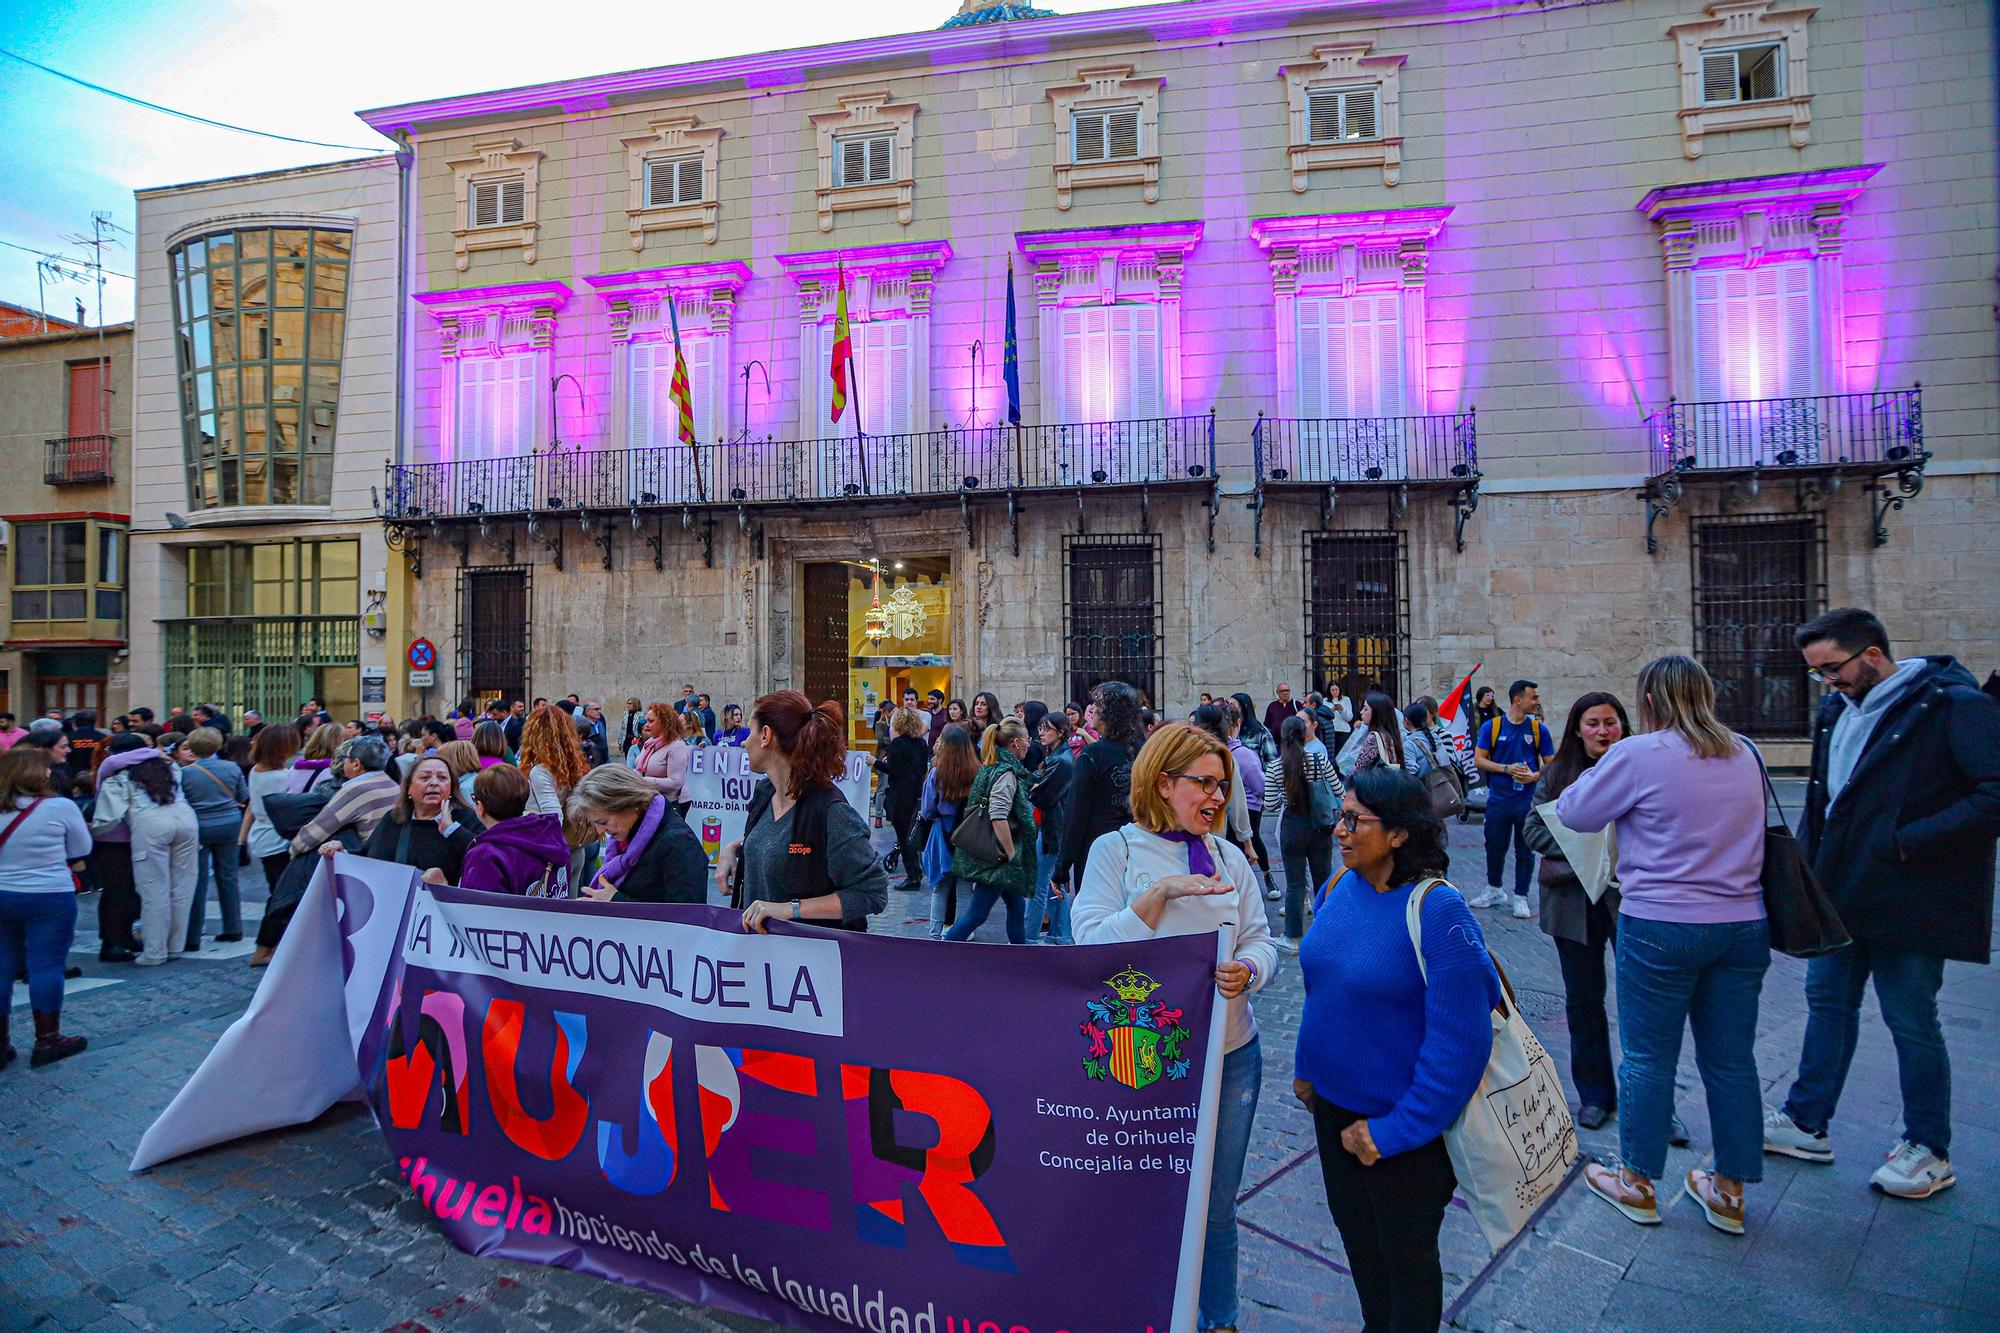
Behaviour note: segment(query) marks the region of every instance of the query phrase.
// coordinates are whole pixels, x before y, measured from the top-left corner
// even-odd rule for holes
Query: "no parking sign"
[[[414,687],[433,685],[435,678],[436,648],[430,640],[420,637],[410,642],[407,652],[407,659],[410,667],[409,684]]]

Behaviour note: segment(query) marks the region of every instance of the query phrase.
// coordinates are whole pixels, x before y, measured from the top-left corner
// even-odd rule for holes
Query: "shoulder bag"
[[[1406,737],[1406,743],[1415,745],[1429,763],[1419,778],[1427,790],[1434,813],[1442,820],[1453,819],[1464,812],[1466,803],[1462,777],[1455,768],[1442,762],[1437,753],[1433,739],[1425,732],[1411,732]]]
[[[974,860],[997,868],[1008,860],[993,829],[993,821],[986,811],[990,802],[991,782],[976,807],[969,800],[966,812],[952,833],[950,839],[952,846]]]
[[[1339,815],[1339,799],[1335,796],[1332,783],[1329,779],[1323,777],[1307,779],[1311,824],[1315,832],[1331,832],[1337,823]]]
[[[1767,813],[1760,878],[1772,949],[1794,957],[1811,958],[1851,944],[1851,937],[1792,832],[1761,755],[1747,739],[1736,738],[1756,755],[1768,804],[1777,813],[1774,821]]]
[[[1491,1012],[1493,1041],[1485,1070],[1474,1095],[1442,1136],[1462,1194],[1486,1241],[1496,1254],[1525,1227],[1568,1177],[1580,1157],[1574,1127],[1559,1077],[1547,1053],[1524,1020],[1504,969],[1493,959],[1503,992],[1499,1006]],[[1422,945],[1421,908],[1428,891],[1448,881],[1435,877],[1423,880],[1409,896],[1405,923],[1420,971],[1427,977]]]

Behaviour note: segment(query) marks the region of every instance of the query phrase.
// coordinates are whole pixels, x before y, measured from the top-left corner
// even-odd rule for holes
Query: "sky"
[[[38,289],[38,251],[87,261],[94,212],[109,214],[102,310],[106,323],[127,321],[133,310],[133,190],[343,159],[393,147],[356,118],[357,110],[443,96],[769,49],[763,34],[780,34],[785,47],[931,29],[956,12],[957,0],[731,0],[727,3],[637,5],[630,0],[566,0],[562,5],[494,0],[468,5],[425,0],[352,0],[322,8],[287,0],[19,0],[0,0],[0,48],[137,98],[208,118],[341,147],[310,147],[194,124],[81,88],[0,54],[0,300],[71,318],[82,298],[88,323],[98,322],[98,285],[73,261]],[[1041,7],[1067,13],[1127,7],[1136,0],[1041,0]]]

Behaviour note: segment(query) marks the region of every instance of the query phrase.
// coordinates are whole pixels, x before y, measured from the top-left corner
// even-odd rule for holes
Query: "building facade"
[[[133,332],[130,324],[94,329],[50,319],[48,333],[25,311],[10,334],[0,335],[0,456],[15,461],[0,473],[0,566],[7,581],[4,635],[0,635],[0,709],[29,718],[52,709],[123,710],[127,697],[127,573]]]
[[[132,406],[132,691],[134,700],[160,705],[205,702],[285,719],[312,697],[343,719],[380,711],[387,668],[387,559],[376,495],[396,431],[400,174],[393,156],[137,192],[136,392]]]
[[[1735,724],[1774,740],[1805,736],[1811,696],[1788,633],[1827,604],[1874,604],[1907,648],[2000,656],[2000,603],[1991,594],[2000,470],[1994,322],[1995,131],[1989,7],[1873,0],[1359,5],[1211,0],[1081,15],[1034,17],[418,103],[363,114],[414,153],[408,426],[383,494],[412,609],[457,694],[671,695],[685,679],[737,700],[783,685],[846,701],[855,723],[904,684],[1057,701],[1119,676],[1175,710],[1204,690],[1381,682],[1400,698],[1442,690],[1480,661],[1487,679],[1538,678],[1550,698],[1620,687],[1650,655],[1691,650],[1712,668]],[[854,361],[837,421],[829,364],[843,310]]]

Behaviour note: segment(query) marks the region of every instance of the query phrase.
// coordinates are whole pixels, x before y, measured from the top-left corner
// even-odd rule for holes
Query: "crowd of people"
[[[85,1048],[60,1028],[62,977],[81,889],[96,890],[102,961],[152,967],[200,946],[211,882],[227,942],[243,938],[239,868],[256,861],[270,889],[251,964],[267,963],[320,858],[342,849],[415,867],[426,880],[494,892],[604,901],[703,903],[719,892],[755,932],[774,919],[861,931],[898,890],[928,895],[930,937],[964,942],[1000,907],[1009,943],[1094,944],[1227,929],[1234,943],[1213,979],[1228,1012],[1199,1308],[1204,1330],[1237,1324],[1235,1202],[1257,1111],[1263,1055],[1252,999],[1291,958],[1305,983],[1293,1091],[1314,1117],[1325,1192],[1370,1329],[1435,1328],[1443,1301],[1438,1231],[1457,1182],[1444,1138],[1484,1076],[1501,987],[1478,911],[1538,912],[1564,979],[1577,1122],[1592,1129],[1618,1117],[1617,1159],[1586,1168],[1588,1188],[1635,1222],[1658,1224],[1667,1146],[1690,1140],[1673,1104],[1683,1027],[1693,1029],[1713,1151],[1678,1187],[1715,1228],[1739,1235],[1765,1152],[1830,1163],[1828,1131],[1856,1045],[1862,993],[1871,974],[1899,1061],[1906,1126],[1871,1182],[1888,1194],[1920,1199],[1952,1185],[1949,1063],[1935,1005],[1945,959],[1987,962],[2000,805],[2000,708],[1951,657],[1893,658],[1885,627],[1869,612],[1843,608],[1797,630],[1805,667],[1829,692],[1814,738],[1802,842],[1855,942],[1810,962],[1800,1071],[1781,1107],[1763,1108],[1753,1040],[1771,944],[1762,894],[1769,782],[1758,747],[1719,722],[1713,681],[1692,658],[1663,656],[1639,672],[1632,702],[1600,690],[1573,699],[1561,728],[1549,725],[1534,681],[1478,690],[1455,737],[1429,695],[1401,707],[1377,686],[1351,699],[1335,686],[1297,698],[1283,682],[1261,711],[1248,693],[1204,694],[1184,721],[1168,721],[1119,681],[1063,705],[906,691],[875,714],[876,823],[893,829],[893,848],[878,855],[866,817],[839,792],[849,736],[842,707],[783,690],[719,709],[690,683],[672,704],[629,698],[616,721],[593,699],[470,701],[443,719],[337,723],[312,699],[284,723],[205,706],[99,720],[89,711],[1,726],[0,964],[29,980],[37,1066]],[[686,820],[691,752],[737,745],[758,777],[741,836],[710,859]],[[1445,821],[1480,808],[1484,798],[1485,886],[1468,895],[1451,883]],[[1609,957],[1619,976],[1616,1058],[1607,1010]]]

